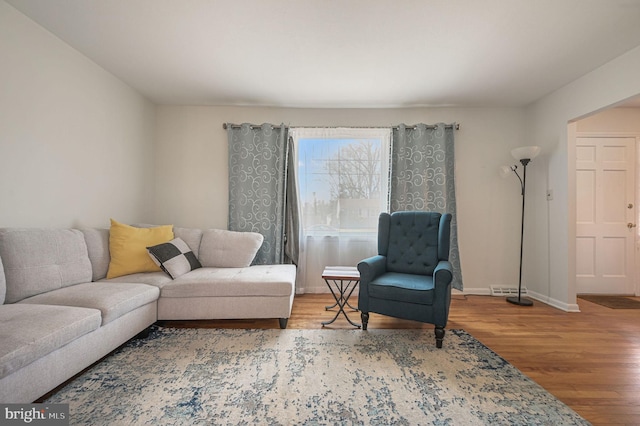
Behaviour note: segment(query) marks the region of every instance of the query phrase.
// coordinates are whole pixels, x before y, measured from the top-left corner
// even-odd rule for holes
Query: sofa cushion
[[[83,234],[79,230],[69,229],[15,228],[2,228],[0,232],[0,256],[3,260],[6,282],[6,290],[5,303],[12,303],[37,294],[84,282],[91,281],[92,271]]]
[[[84,235],[88,251],[88,255],[92,265],[92,281],[98,281],[106,278],[110,262],[109,245],[109,228],[86,228],[81,230]],[[197,228],[183,228],[174,226],[173,230],[175,238],[181,238],[191,249],[196,257],[198,257],[199,249],[203,231]],[[154,225],[131,225],[146,228],[154,227]]]
[[[262,234],[251,232],[242,232],[214,229],[210,229],[203,232],[202,240],[200,246],[199,259],[202,265],[206,267],[229,268],[240,268],[250,266],[257,252],[261,246],[264,238]]]
[[[191,297],[266,296],[290,296],[295,290],[296,269],[295,265],[255,265],[247,268],[203,268],[192,271],[163,286],[161,290],[161,296],[170,298]]]
[[[165,273],[161,271],[159,272],[152,272],[132,274],[119,277],[111,279],[106,279],[100,280],[100,282],[125,283],[136,283],[152,285],[161,288],[168,283],[172,282],[172,278]]]
[[[194,228],[186,228],[178,227],[174,226],[173,230],[175,238],[180,238],[187,243],[187,244],[192,250],[197,257],[198,257],[201,240],[203,233],[202,229]],[[148,228],[157,227],[158,225],[149,224],[145,223],[137,223],[130,225],[132,226],[142,228]]]
[[[124,275],[143,272],[147,272],[160,271],[160,268],[152,261],[147,252],[147,247],[152,246],[172,240],[174,237],[172,225],[167,225],[150,228],[139,228],[120,223],[111,218],[111,226],[109,234],[109,243],[110,261],[107,274],[107,278],[113,278]]]
[[[201,268],[202,266],[193,252],[187,244],[181,238],[176,238],[168,242],[160,244],[152,247],[148,247],[147,249],[152,260],[164,271],[174,279],[182,275],[195,269]]]
[[[18,304],[0,306],[0,360],[0,379],[40,358],[60,348],[74,340],[99,328],[101,323],[100,311],[93,309],[72,307]]]
[[[109,229],[105,228],[88,228],[79,230],[83,233],[87,247],[88,254],[92,267],[92,281],[96,281],[106,277],[110,261],[109,246]]]
[[[159,291],[157,287],[144,284],[123,283],[92,282],[68,287],[31,297],[20,302],[26,304],[59,305],[91,308],[100,310],[102,317],[102,326],[138,308],[158,299]]]
[[[197,228],[189,228],[175,227],[174,225],[174,234],[176,238],[181,238],[191,249],[197,258],[199,256],[199,252],[203,231]]]
[[[6,282],[4,272],[4,268],[2,263],[2,259],[0,257],[0,306],[4,303],[6,291]]]

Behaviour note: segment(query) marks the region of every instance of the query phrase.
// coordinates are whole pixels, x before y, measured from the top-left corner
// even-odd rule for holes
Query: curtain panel
[[[453,287],[459,290],[463,289],[458,242],[455,188],[454,127],[440,123],[434,126],[420,124],[413,126],[400,125],[393,129],[392,143],[390,187],[390,211],[432,211],[452,214],[450,260],[454,271]]]
[[[245,123],[240,126],[228,126],[229,164],[229,215],[228,226],[230,231],[247,231],[258,232],[264,236],[264,241],[252,264],[297,263],[297,225],[297,200],[295,186],[289,183],[289,167],[292,163],[289,150],[292,146],[289,142],[287,126],[282,125],[277,127],[266,123],[260,126],[254,126]]]

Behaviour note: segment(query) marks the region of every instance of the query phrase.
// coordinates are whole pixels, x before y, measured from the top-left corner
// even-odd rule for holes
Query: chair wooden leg
[[[367,330],[367,328],[369,317],[369,313],[365,312],[361,312],[361,318],[362,326],[362,330]]]
[[[438,348],[442,348],[443,340],[445,333],[444,327],[435,326],[436,347]]]

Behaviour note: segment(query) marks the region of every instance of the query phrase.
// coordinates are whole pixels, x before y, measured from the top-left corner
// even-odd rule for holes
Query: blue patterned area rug
[[[155,328],[148,339],[132,341],[50,397],[46,403],[70,403],[71,424],[152,425],[321,425],[330,424],[375,425],[589,425],[585,420],[507,362],[464,331],[448,330],[443,349],[436,349],[432,330],[260,330]]]

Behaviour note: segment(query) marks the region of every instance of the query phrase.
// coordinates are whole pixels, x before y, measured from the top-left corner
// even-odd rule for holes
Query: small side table
[[[338,317],[341,312],[348,322],[354,326],[359,328],[362,326],[350,320],[344,309],[345,305],[354,311],[359,310],[350,305],[348,301],[360,279],[359,273],[356,267],[334,266],[327,266],[324,270],[322,276],[330,290],[337,303],[324,308],[328,310],[338,307],[338,310],[335,315],[330,321],[322,322],[323,326],[333,323]]]

